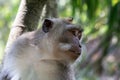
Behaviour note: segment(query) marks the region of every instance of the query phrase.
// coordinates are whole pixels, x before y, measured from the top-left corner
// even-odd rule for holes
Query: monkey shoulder
[[[13,43],[12,45],[9,53],[12,54],[16,54],[14,55],[22,54],[20,55],[18,56],[22,56],[23,53],[31,53],[37,51],[39,45],[41,45],[40,42],[41,44],[41,40],[43,37],[44,33],[39,30],[34,30],[36,31],[28,32],[27,32],[18,37]]]
[[[17,45],[22,45],[27,46],[32,44],[33,45],[38,45],[35,43],[39,43],[40,40],[44,38],[43,37],[45,33],[42,31],[41,30],[41,29],[37,30],[31,32],[27,32],[23,34],[17,38],[15,43],[19,44]]]
[[[17,46],[21,46],[24,47],[29,45],[34,39],[35,31],[31,32],[28,32],[23,34],[17,38],[13,44],[13,45]]]

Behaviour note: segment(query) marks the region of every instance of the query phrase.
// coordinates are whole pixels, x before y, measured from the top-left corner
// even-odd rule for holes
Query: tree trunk
[[[21,35],[23,33],[27,31],[31,31],[37,28],[40,16],[42,12],[42,10],[47,1],[48,0],[21,0],[21,4],[20,4],[18,12],[16,18],[14,22],[11,30],[9,36],[5,51],[6,54],[9,50],[9,47],[11,47],[11,44],[15,41],[17,37]]]
[[[48,17],[46,18],[51,17],[57,18],[58,16],[57,5],[57,1],[55,0],[48,0],[47,2],[46,9],[46,13],[45,17]]]

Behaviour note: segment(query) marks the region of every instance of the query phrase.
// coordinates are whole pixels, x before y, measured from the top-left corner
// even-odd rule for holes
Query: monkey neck
[[[26,74],[29,75],[31,74],[31,73],[32,72],[36,72],[34,73],[32,73],[34,75],[32,76],[36,78],[32,78],[35,80],[74,80],[72,79],[73,77],[71,73],[72,72],[70,66],[66,63],[62,63],[61,61],[55,60],[42,60],[38,63],[40,64],[35,64],[33,68],[35,70],[32,71],[32,70],[32,68],[30,73],[29,71],[29,73]],[[28,79],[31,80],[32,80],[32,79]]]
[[[62,61],[56,60],[41,60],[41,64],[44,66],[41,66],[41,69],[46,69],[42,71],[42,74],[43,72],[48,73],[45,75],[49,76],[50,76],[48,79],[42,79],[42,80],[71,80],[70,76],[71,78],[70,73],[71,75],[71,69],[68,63]],[[52,78],[50,79],[50,78],[50,77]],[[45,67],[46,65],[46,68]],[[44,75],[45,74],[43,74],[43,75]],[[47,76],[45,76],[45,77],[46,77]]]

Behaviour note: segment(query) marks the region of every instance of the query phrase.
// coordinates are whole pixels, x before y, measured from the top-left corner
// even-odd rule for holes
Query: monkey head
[[[45,34],[45,36],[46,34],[49,40],[52,45],[51,47],[53,47],[52,53],[53,53],[52,55],[58,59],[62,59],[63,60],[72,62],[74,61],[80,56],[81,52],[81,47],[80,42],[82,34],[83,29],[79,26],[74,24],[72,24],[72,20],[74,20],[72,18],[69,18],[65,19],[45,19],[42,26],[42,29]]]

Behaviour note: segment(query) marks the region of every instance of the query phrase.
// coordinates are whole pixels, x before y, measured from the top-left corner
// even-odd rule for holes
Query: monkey
[[[0,76],[0,80],[74,80],[74,73],[72,68],[71,67],[71,66],[81,54],[81,47],[82,49],[80,42],[83,30],[81,27],[75,24],[72,24],[72,18],[65,19],[55,18],[50,18],[52,19],[46,18],[43,22],[41,27],[42,28],[31,32],[27,32],[18,37],[15,41],[10,48],[10,50],[6,53],[4,58],[2,72],[1,70]]]

